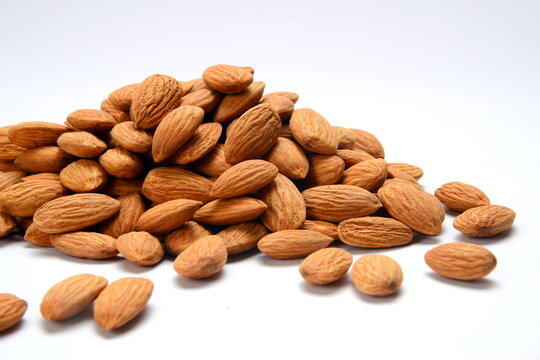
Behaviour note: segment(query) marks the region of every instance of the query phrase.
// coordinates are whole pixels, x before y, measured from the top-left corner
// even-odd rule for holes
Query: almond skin
[[[389,169],[396,169],[406,173],[410,175],[417,180],[419,180],[423,175],[423,170],[420,168],[416,166],[405,163],[389,163],[388,165]]]
[[[143,163],[136,155],[125,149],[118,147],[108,150],[99,157],[99,163],[105,170],[109,174],[117,178],[133,178],[140,174],[143,170]]]
[[[411,175],[410,174],[395,167],[389,167],[387,170],[387,178],[390,179],[400,179],[414,184],[418,184],[415,178]]]
[[[171,200],[155,206],[148,210],[140,216],[135,227],[139,231],[144,231],[152,233],[163,233],[171,231],[182,225],[190,219],[201,206],[202,202],[193,200],[183,199],[179,199],[175,200]]]
[[[193,221],[189,221],[168,235],[165,240],[165,247],[167,252],[172,255],[178,255],[193,243],[199,239],[205,236],[212,235],[212,232],[207,229],[199,224]]]
[[[79,131],[87,131],[93,133],[99,133],[108,131],[112,129],[116,123],[115,119],[108,113],[100,110],[92,109],[80,109],[82,110],[77,110],[69,114],[65,123],[69,128]]]
[[[382,185],[386,179],[387,175],[387,165],[385,159],[375,159],[371,160],[367,160],[352,166],[344,172],[342,183],[345,184],[358,186],[372,192],[377,191]]]
[[[249,159],[259,158],[274,146],[278,138],[281,122],[278,116],[268,104],[260,104],[245,112],[242,116],[231,123],[232,129],[228,134],[224,147],[226,161],[233,164]]]
[[[459,280],[474,280],[482,278],[486,276],[493,271],[497,264],[495,256],[487,249],[479,245],[463,243],[446,243],[438,246],[428,251],[425,255],[425,261],[430,268],[441,276]]]
[[[459,212],[463,212],[472,208],[486,205],[490,205],[490,200],[481,190],[474,186],[459,182],[450,182],[442,186],[435,191],[435,196],[446,206],[452,210]]]
[[[218,236],[214,235],[210,235],[199,239],[178,255],[174,262],[174,270],[181,275],[191,278],[197,279],[206,278],[216,274],[221,271],[227,260],[227,250],[223,240]]]
[[[194,221],[212,225],[230,225],[250,221],[258,217],[267,209],[267,205],[262,201],[248,197],[238,197],[238,198],[214,200],[203,206],[194,214],[193,219]]]
[[[113,197],[128,195],[133,193],[137,193],[142,194],[143,179],[122,179],[112,178],[109,179],[105,188],[103,191],[106,194]]]
[[[265,186],[274,181],[278,173],[277,167],[271,163],[263,160],[246,160],[233,166],[224,172],[213,184],[210,193],[211,198],[231,198],[236,197],[250,193],[260,189]]]
[[[201,172],[208,176],[213,177],[218,177],[224,172],[232,166],[225,159],[224,145],[219,143],[218,143],[210,153],[200,160],[195,164],[196,169]]]
[[[39,147],[27,150],[17,157],[15,164],[25,171],[32,173],[43,173],[41,172],[55,173],[59,172],[72,158],[71,156],[58,147],[54,146],[46,146],[44,147]]]
[[[222,96],[219,92],[209,89],[202,89],[190,93],[182,97],[181,106],[189,105],[194,106],[200,107],[204,112],[206,114],[212,111],[218,104],[222,98]]]
[[[9,215],[2,212],[0,212],[0,238],[11,234],[17,225],[17,223],[13,217]]]
[[[17,216],[26,217],[33,216],[37,209],[43,204],[67,194],[67,191],[60,182],[45,180],[39,181],[26,181],[15,184],[5,189],[0,192],[0,202],[3,211],[13,216]]]
[[[283,96],[289,99],[294,105],[298,100],[300,95],[294,92],[284,91],[279,91],[277,92],[269,93],[263,96],[264,97],[260,100],[262,101],[269,97],[278,96]]]
[[[60,180],[63,185],[74,192],[80,193],[83,192],[94,192],[100,190],[105,186],[108,177],[106,172],[98,162],[91,160],[82,159],[74,162],[65,167],[60,173]]]
[[[291,116],[294,109],[294,103],[288,98],[284,96],[278,95],[274,95],[270,96],[267,96],[263,99],[261,99],[261,103],[269,104],[278,115],[282,121],[286,121],[290,119]]]
[[[363,161],[375,159],[373,156],[362,150],[337,149],[336,155],[343,159],[345,164],[345,167],[348,168]]]
[[[411,229],[399,221],[389,218],[370,216],[368,217],[354,218],[346,220],[340,223],[338,227],[338,232],[340,240],[347,244],[358,247],[375,248],[384,248],[398,246],[406,244],[412,241],[413,237],[413,233]]]
[[[47,181],[52,182],[61,183],[59,174],[55,173],[41,173],[37,174],[29,175],[21,179],[23,182],[36,181]]]
[[[314,252],[305,258],[300,265],[299,271],[303,278],[308,282],[319,285],[323,285],[331,283],[340,279],[346,274],[353,262],[353,258],[351,254],[344,250],[336,248],[325,248]]]
[[[144,202],[141,196],[137,193],[133,193],[121,196],[117,199],[121,205],[120,210],[113,216],[104,222],[101,227],[100,232],[112,236],[113,238],[117,238],[121,235],[135,230],[135,227],[140,217],[146,210]]]
[[[26,149],[12,143],[6,135],[0,135],[0,159],[3,160],[13,161],[17,159]],[[20,170],[20,168],[17,169]]]
[[[515,220],[516,213],[508,207],[497,205],[484,205],[467,210],[455,218],[453,224],[456,229],[467,236],[476,237],[490,237],[498,234],[510,228]]]
[[[51,234],[46,233],[39,231],[33,222],[27,229],[24,236],[25,240],[37,246],[48,247],[53,247],[52,243],[50,242]]]
[[[263,82],[257,81],[259,82],[254,82],[245,90],[237,94],[228,95],[224,97],[219,105],[215,110],[213,120],[220,123],[226,123],[241,115],[258,103],[263,93],[265,86]]]
[[[96,301],[94,307],[94,319],[99,327],[108,331],[121,327],[136,317],[141,312],[152,295],[153,287],[153,281],[143,278],[133,278],[122,278],[112,283],[101,292]]]
[[[260,240],[257,245],[260,251],[271,257],[278,259],[291,259],[304,257],[312,253],[329,245],[333,240],[329,237],[323,234],[309,230],[284,230],[268,234]]]
[[[106,195],[85,193],[66,196],[55,199],[44,204],[34,213],[34,222],[39,230],[48,233],[64,233],[81,229],[94,225],[109,218],[118,212],[121,206],[120,202]]]
[[[114,118],[116,123],[126,122],[131,121],[130,115],[129,114],[129,110],[126,112],[123,111],[114,106],[109,99],[105,99],[101,102],[100,107],[100,109],[105,112],[109,114]]]
[[[108,99],[114,107],[122,111],[129,112],[134,95],[137,89],[139,84],[129,84],[122,87],[114,91],[109,94]]]
[[[279,137],[275,145],[266,155],[266,160],[274,164],[278,169],[280,173],[291,179],[301,179],[305,178],[309,170],[309,161],[302,148],[293,141],[283,137]]]
[[[83,131],[75,131],[62,134],[57,141],[58,146],[67,153],[80,158],[93,158],[98,156],[107,150],[107,144],[97,137],[89,132]]]
[[[436,197],[412,186],[398,182],[393,184],[381,187],[378,192],[379,199],[383,203],[384,207],[392,217],[396,219],[418,232],[428,235],[438,235],[441,231],[441,225],[445,217],[445,212],[443,206]]]
[[[122,256],[123,256],[129,261],[137,265],[144,266],[148,266],[156,264],[160,262],[164,255],[163,247],[158,239],[147,232],[143,231],[137,231],[124,234],[118,237],[115,242],[115,246]]]
[[[309,158],[309,171],[305,179],[305,184],[309,187],[335,184],[341,181],[342,177],[343,177],[345,165],[343,160],[339,157],[334,155],[311,155]]]
[[[253,249],[257,247],[257,242],[269,233],[265,226],[257,222],[248,222],[230,226],[217,234],[224,242],[229,255],[239,254]]]
[[[338,140],[338,149],[351,149],[353,148],[356,141],[356,134],[350,129],[338,126],[334,126],[337,132]]]
[[[134,123],[130,121],[126,121],[115,125],[110,134],[115,143],[128,150],[137,153],[149,153],[152,147],[153,138],[152,134],[148,131],[135,128]]]
[[[48,320],[65,320],[81,312],[91,305],[98,295],[107,285],[108,281],[104,277],[88,274],[81,274],[69,277],[59,282],[49,289],[43,298],[40,306],[40,310],[43,317]]]
[[[401,268],[398,263],[391,258],[384,255],[369,254],[363,256],[356,261],[352,269],[352,281],[356,288],[361,292],[368,295],[377,296],[386,296],[396,292],[401,286],[403,279],[403,274]]]
[[[93,232],[84,232],[74,232],[52,235],[50,239],[52,245],[61,252],[74,257],[89,259],[105,259],[113,257],[118,254],[115,244],[115,239],[107,235]]]
[[[13,126],[8,130],[7,135],[9,139],[13,144],[26,148],[32,148],[50,145],[55,145],[59,136],[70,130],[66,126],[48,122],[41,122],[23,122]]]
[[[339,240],[338,231],[338,225],[333,223],[324,221],[316,220],[305,220],[305,221],[301,229],[306,230],[310,230],[322,233],[330,237],[334,240]]]
[[[376,158],[384,158],[385,154],[382,145],[378,139],[372,134],[366,131],[357,129],[349,129],[353,131],[356,136],[356,140],[353,146],[352,150],[363,150],[371,155]]]
[[[0,155],[0,171],[6,171],[4,172],[11,171],[21,171],[23,170],[11,161],[6,160],[2,160],[2,158]],[[2,146],[0,143],[0,151],[2,151]]]
[[[190,139],[169,159],[175,164],[181,165],[191,163],[204,157],[214,149],[218,142],[222,132],[222,126],[218,123],[207,123],[199,126]]]
[[[218,64],[207,68],[203,73],[202,78],[206,85],[210,88],[225,94],[233,94],[241,92],[247,88],[253,81],[253,76],[250,71],[242,67],[222,64]]]
[[[314,187],[301,192],[305,202],[307,218],[315,220],[319,220],[335,222],[340,222],[349,218],[367,216],[379,210],[382,206],[377,197],[368,191],[356,186],[348,185],[341,185],[327,185]]]
[[[185,105],[177,108],[169,112],[162,120],[159,124],[154,134],[152,145],[152,155],[155,162],[160,162],[168,158],[178,150],[190,139],[202,122],[204,115],[204,111],[198,107],[189,105]]]
[[[307,108],[294,110],[290,121],[290,125],[292,133],[297,142],[306,150],[317,153],[331,155],[336,153],[338,145],[337,131],[333,128],[323,116],[311,109]]]
[[[262,216],[262,220],[265,226],[272,231],[289,230],[301,228],[306,218],[306,209],[303,197],[293,182],[279,173],[273,182],[259,191],[259,197],[268,207]]]
[[[204,203],[210,201],[210,190],[212,185],[211,181],[190,171],[175,167],[159,167],[151,170],[146,177],[142,187],[143,194],[149,199],[155,202],[161,203],[171,200],[182,198],[200,201]]]
[[[142,82],[139,85],[134,92],[130,112],[131,119],[137,129],[155,129],[163,118],[171,111],[179,106],[182,98],[182,87],[178,81],[171,77],[166,75],[156,74],[148,77]]]
[[[8,329],[16,325],[20,322],[26,311],[27,307],[27,302],[18,298],[14,295],[5,293],[1,293],[0,296],[0,332]]]

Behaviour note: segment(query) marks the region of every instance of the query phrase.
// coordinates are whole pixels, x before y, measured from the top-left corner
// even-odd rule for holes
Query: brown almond
[[[245,195],[260,189],[265,186],[274,181],[278,173],[277,167],[271,163],[263,160],[246,160],[233,166],[224,172],[213,184],[210,193],[211,198],[231,198]]]
[[[115,244],[115,239],[107,235],[94,232],[87,232],[79,231],[52,235],[50,239],[52,245],[58,250],[65,254],[75,257],[87,259],[105,259],[113,257],[118,254]]]
[[[345,167],[348,168],[358,163],[368,160],[375,159],[373,156],[362,150],[337,149],[336,155],[343,159],[345,163]]]
[[[147,232],[143,231],[136,231],[127,233],[120,236],[115,240],[115,245],[120,254],[126,258],[129,261],[137,265],[144,266],[154,265],[160,262],[164,256],[164,252],[162,244],[158,239]]]
[[[61,183],[59,174],[57,173],[37,173],[39,174],[34,174],[26,176],[20,180],[24,181],[22,182],[37,181],[45,181]]]
[[[232,165],[225,160],[225,153],[223,144],[217,143],[213,150],[195,164],[195,167],[201,172],[208,176],[213,177],[218,177],[224,172],[232,166]]]
[[[180,106],[185,106],[187,105],[200,107],[204,112],[206,114],[212,111],[219,103],[223,96],[219,92],[209,89],[202,89],[190,93],[182,97]]]
[[[183,225],[178,228],[167,236],[165,240],[165,247],[168,253],[172,255],[178,255],[194,242],[201,238],[205,236],[212,235],[212,232],[207,229],[199,224],[193,221],[188,221]]]
[[[211,199],[209,195],[212,182],[204,177],[183,169],[175,167],[159,167],[151,170],[147,175],[144,181],[142,189],[144,195],[151,200],[160,203],[180,198],[195,200],[205,203]]]
[[[377,296],[386,296],[395,293],[401,286],[403,279],[403,274],[401,268],[397,262],[391,258],[384,255],[369,254],[361,257],[356,261],[352,269],[352,281],[356,288],[361,292],[368,295]]]
[[[456,229],[467,236],[476,237],[490,237],[498,234],[510,228],[515,220],[516,213],[508,207],[497,205],[484,205],[467,210],[455,218],[453,224]]]
[[[247,222],[230,226],[216,234],[224,241],[228,254],[231,255],[243,253],[253,249],[257,247],[257,242],[269,233],[265,226],[257,222]]]
[[[396,169],[406,173],[410,175],[417,180],[419,180],[423,175],[423,170],[420,168],[416,166],[405,163],[389,163],[388,165],[389,169]]]
[[[258,217],[267,209],[267,205],[262,201],[248,197],[237,197],[239,198],[225,199],[220,199],[212,201],[204,205],[194,214],[193,219],[194,221],[206,224],[215,225],[230,225],[250,221]]]
[[[193,243],[186,249],[178,255],[174,262],[174,270],[178,273],[184,276],[196,279],[206,278],[219,273],[227,261],[227,250],[223,240],[218,236],[214,235],[210,235],[201,238]]]
[[[12,143],[6,135],[0,135],[0,160],[15,161],[25,150],[25,148],[19,146]]]
[[[36,226],[32,223],[27,229],[23,238],[34,245],[44,247],[51,247],[53,246],[50,240],[52,235],[38,230]]]
[[[148,210],[140,216],[137,222],[136,230],[140,231],[144,231],[152,233],[163,233],[171,231],[182,225],[192,217],[202,204],[202,202],[193,200],[183,199],[174,199],[155,206]]]
[[[58,172],[72,160],[71,156],[58,147],[54,146],[46,146],[44,147],[39,147],[26,150],[15,160],[15,164],[25,171],[32,173],[37,173],[46,172],[53,173]]]
[[[306,230],[310,230],[315,231],[321,233],[330,237],[334,240],[339,240],[338,231],[338,225],[333,223],[324,221],[316,220],[305,220],[305,221],[301,229]]]
[[[474,186],[459,182],[456,181],[445,184],[435,191],[435,195],[444,205],[453,210],[459,212],[463,212],[469,209],[480,206],[490,205],[490,200],[481,190]]]
[[[136,153],[147,153],[151,151],[153,138],[151,133],[148,131],[135,128],[132,121],[120,123],[114,126],[110,133],[112,138],[115,142],[117,144],[123,148]]]
[[[382,185],[386,179],[387,175],[387,162],[383,159],[375,159],[371,160],[367,160],[352,166],[344,171],[342,183],[344,184],[358,186],[372,192],[377,191]]]
[[[352,149],[354,146],[355,141],[356,143],[356,134],[350,129],[338,126],[334,126],[337,132],[338,142],[338,149]]]
[[[77,110],[69,114],[65,123],[69,127],[74,130],[81,131],[87,131],[93,133],[99,133],[111,130],[115,126],[116,122],[112,115],[104,111],[93,109],[80,109],[82,110]]]
[[[99,157],[99,162],[108,174],[118,178],[133,178],[140,174],[143,170],[143,164],[140,158],[131,152],[120,147],[116,147],[108,150]]]
[[[294,108],[294,103],[287,97],[279,95],[274,95],[270,96],[265,96],[264,99],[261,99],[261,103],[269,104],[278,115],[280,117],[281,121],[285,121],[289,120],[292,115]]]
[[[261,97],[264,90],[265,84],[259,81],[260,82],[254,82],[245,90],[237,94],[226,95],[222,100],[214,112],[213,120],[216,122],[223,123],[229,122],[242,114],[257,104]]]
[[[422,191],[423,191],[423,189],[419,183],[413,183],[409,181],[399,178],[387,178],[384,182],[382,186],[382,187],[390,185],[397,183],[399,183],[404,186],[411,186],[416,189]]]
[[[115,120],[116,124],[123,122],[131,121],[131,119],[129,113],[129,109],[125,112],[121,110],[111,103],[111,101],[107,98],[102,101],[100,105],[100,109],[105,112],[111,115]]]
[[[7,135],[10,141],[14,144],[24,148],[32,148],[50,145],[55,145],[59,136],[70,130],[66,126],[48,122],[35,121],[37,122],[23,122],[13,126],[8,130]]]
[[[25,177],[26,173],[22,171],[10,171],[6,172],[0,172],[0,191],[1,191],[13,185],[21,182],[23,177]]]
[[[340,240],[349,245],[368,248],[383,248],[399,246],[409,243],[413,240],[413,232],[408,226],[394,219],[374,216],[354,218],[341,222],[338,227],[338,232]]]
[[[289,124],[293,135],[296,140],[304,149],[317,153],[331,155],[336,153],[338,146],[338,142],[337,131],[328,122],[323,116],[311,109],[307,108],[294,110]]]
[[[418,184],[415,178],[407,172],[403,171],[396,167],[388,167],[387,170],[387,177],[390,179],[400,179],[414,184]]]
[[[376,158],[384,158],[385,153],[381,143],[374,135],[366,131],[357,129],[349,129],[354,132],[356,136],[356,140],[353,146],[353,150],[363,150],[371,155]]]
[[[27,302],[18,298],[14,295],[5,293],[1,293],[0,296],[0,332],[8,329],[13,327],[19,323],[24,315],[26,311],[27,307]]]
[[[336,183],[340,182],[343,176],[345,167],[344,161],[340,157],[333,155],[311,155],[309,158],[309,171],[305,179],[306,186],[311,187],[315,186],[336,184]]]
[[[279,137],[275,145],[266,155],[266,160],[274,164],[278,169],[280,173],[291,179],[301,179],[305,178],[309,170],[309,161],[302,148],[293,141],[283,137]]]
[[[0,192],[0,203],[3,211],[13,216],[20,216],[24,217],[33,216],[37,209],[42,205],[52,200],[67,194],[67,190],[59,182],[43,180],[41,181],[26,181],[15,184],[5,189]]]
[[[190,163],[198,160],[204,157],[214,149],[218,142],[222,132],[222,128],[221,124],[213,122],[215,123],[208,123],[200,125],[190,139],[169,159],[175,164],[181,165]]]
[[[313,284],[322,285],[328,284],[338,280],[346,274],[353,262],[353,258],[351,254],[344,250],[336,248],[326,248],[315,251],[304,259],[300,265],[299,269],[300,273],[305,280]]]
[[[83,131],[75,131],[62,134],[57,141],[59,147],[67,153],[82,158],[93,158],[98,156],[107,150],[107,144],[97,137],[89,132]]]
[[[425,260],[428,266],[434,271],[440,275],[453,279],[462,280],[474,280],[482,278],[491,273],[497,264],[497,259],[489,250],[479,245],[463,243],[446,243],[438,246],[428,251],[425,255]]]
[[[91,160],[82,159],[74,162],[65,167],[60,173],[60,180],[63,185],[74,192],[80,193],[83,192],[94,192],[100,190],[105,186],[108,177],[106,172],[98,162]]]
[[[5,213],[1,212],[0,213],[0,238],[4,237],[11,234],[17,225],[17,223],[13,217]]]
[[[203,80],[201,79],[191,79],[193,80],[183,81],[179,81],[180,85],[181,84],[183,91],[183,96],[185,96],[190,93],[194,91],[193,88],[196,83],[201,82],[205,85]]]
[[[210,67],[205,70],[202,76],[204,83],[210,88],[225,94],[234,94],[239,93],[246,89],[253,81],[253,76],[250,71],[242,67],[222,64],[218,64]]]
[[[133,99],[135,92],[137,89],[139,84],[130,84],[120,87],[122,88],[117,89],[109,94],[108,98],[112,105],[120,110],[125,112],[129,112]]]
[[[113,238],[117,238],[123,234],[134,231],[138,220],[145,211],[145,205],[141,196],[137,193],[133,193],[121,196],[117,200],[120,202],[121,206],[120,210],[113,216],[104,222],[100,228],[100,232],[112,236]]]
[[[270,234],[260,239],[257,245],[260,251],[271,257],[279,259],[291,259],[304,257],[312,253],[329,245],[333,240],[329,237],[321,233],[309,230],[282,230]]]
[[[277,91],[279,92],[275,92],[264,95],[261,101],[269,97],[279,96],[283,96],[289,99],[294,105],[298,100],[300,95],[294,92],[284,91]]]
[[[197,91],[203,89],[210,89],[203,80],[202,78],[197,78],[187,82],[188,83],[188,87],[191,86],[189,93]],[[185,82],[181,82],[182,84],[187,83]],[[183,93],[188,93],[187,91]]]

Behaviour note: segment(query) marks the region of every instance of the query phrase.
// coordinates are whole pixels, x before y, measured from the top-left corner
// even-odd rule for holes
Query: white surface
[[[366,253],[387,253],[400,263],[406,276],[399,295],[382,299],[360,296],[348,278],[332,286],[318,287],[305,284],[296,270],[300,261],[275,261],[257,253],[233,258],[219,277],[204,281],[185,280],[174,272],[170,258],[153,268],[140,268],[123,261],[82,261],[14,239],[0,239],[0,292],[11,292],[28,301],[29,307],[21,326],[0,336],[0,359],[158,358],[164,356],[185,359],[315,359],[384,358],[449,359],[540,359],[540,314],[538,217],[540,78],[540,4],[536,1],[332,1],[328,2],[172,1],[26,1],[4,0],[0,2],[0,117],[2,125],[35,120],[62,122],[71,110],[97,106],[112,89],[140,80],[152,73],[166,73],[183,80],[199,76],[206,67],[218,62],[255,66],[257,79],[267,82],[267,91],[290,90],[302,94],[298,107],[314,107],[335,125],[361,128],[375,133],[384,144],[389,161],[408,162],[422,167],[426,173],[421,182],[428,192],[453,179],[475,184],[488,194],[494,203],[509,206],[518,213],[514,229],[493,239],[473,240],[459,235],[451,226],[453,216],[448,216],[440,237],[421,237],[411,246],[381,251],[350,249],[356,259]],[[145,276],[155,281],[155,292],[144,314],[125,329],[108,334],[96,328],[89,312],[63,323],[51,323],[41,319],[38,306],[45,291],[59,280],[82,271],[102,275],[111,281],[124,276]],[[426,250],[451,240],[485,244],[499,259],[499,267],[485,280],[470,283],[447,280],[434,275],[422,260]]]

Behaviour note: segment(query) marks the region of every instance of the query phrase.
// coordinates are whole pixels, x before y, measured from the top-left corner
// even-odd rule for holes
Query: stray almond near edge
[[[27,307],[27,302],[18,298],[18,297],[12,294],[4,293],[0,293],[0,332],[8,329],[18,324],[21,320],[26,311]]]
[[[507,207],[498,205],[484,205],[467,210],[455,218],[453,225],[457,230],[466,235],[473,237],[488,237],[496,235],[510,228],[514,221],[516,214],[514,211]]]
[[[479,245],[464,243],[447,243],[436,247],[428,251],[425,255],[425,261],[430,268],[442,276],[459,280],[474,280],[482,278],[486,276],[493,271],[497,264],[495,256],[487,249]]]
[[[445,184],[435,191],[435,196],[446,206],[452,210],[460,212],[463,212],[471,208],[490,204],[490,200],[481,190],[474,186],[457,181]]]
[[[324,285],[336,281],[344,276],[349,269],[353,261],[353,258],[351,254],[344,250],[336,248],[326,248],[314,252],[304,259],[299,268],[300,273],[306,281],[319,285]]]

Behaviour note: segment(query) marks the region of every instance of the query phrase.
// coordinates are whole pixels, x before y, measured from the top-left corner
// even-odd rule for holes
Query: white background
[[[352,358],[479,359],[540,359],[540,296],[538,210],[540,107],[540,6],[538,1],[194,1],[41,1],[0,0],[0,122],[4,125],[25,121],[63,121],[68,113],[78,108],[97,108],[110,91],[155,73],[168,74],[184,81],[199,76],[206,67],[221,62],[255,67],[256,80],[266,81],[268,91],[289,90],[302,94],[297,107],[313,107],[335,125],[365,129],[377,135],[385,146],[388,161],[413,163],[425,169],[421,182],[430,193],[445,182],[457,180],[477,185],[489,195],[493,203],[509,206],[518,213],[514,229],[492,239],[474,240],[460,235],[452,226],[453,215],[449,214],[440,237],[420,237],[410,246],[382,251],[350,249],[356,259],[364,253],[389,254],[401,264],[406,278],[398,295],[381,299],[362,296],[352,287],[349,277],[331,286],[319,287],[304,283],[297,270],[300,261],[276,261],[257,253],[231,258],[220,276],[204,281],[187,280],[174,273],[170,258],[153,268],[140,268],[121,260],[96,262],[66,257],[53,249],[37,248],[18,238],[0,239],[0,291],[16,294],[30,303],[22,324],[0,336],[0,359],[172,358],[187,359],[348,359]],[[142,316],[122,330],[111,333],[100,331],[92,320],[91,311],[61,323],[46,322],[39,314],[39,304],[46,289],[65,277],[86,271],[112,280],[127,276],[145,276],[155,281],[155,292]],[[449,281],[433,274],[423,261],[424,252],[435,246],[453,240],[486,245],[498,258],[499,265],[488,278],[475,282]]]

